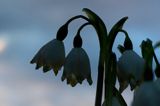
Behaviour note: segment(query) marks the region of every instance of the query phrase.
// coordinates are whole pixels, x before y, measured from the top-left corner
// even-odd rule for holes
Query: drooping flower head
[[[136,86],[138,84],[142,81],[144,72],[145,64],[145,62],[143,58],[142,58],[138,55],[132,50],[128,50],[126,51],[125,51],[119,59],[118,62],[118,71],[117,69],[118,78],[120,85],[120,92],[124,92],[123,91],[128,85],[129,83],[131,87],[131,90],[133,90]]]
[[[67,80],[67,84],[71,84],[69,85],[74,86],[78,83],[80,83],[81,84],[84,79],[88,79],[87,80],[90,85],[92,84],[91,74],[91,70],[90,65],[89,58],[87,54],[83,48],[81,48],[82,44],[82,42],[80,36],[76,36],[74,40],[74,47],[70,52],[66,58],[65,61],[64,65],[64,69],[63,74],[61,79],[63,80],[61,81]]]
[[[47,72],[52,69],[53,69],[53,70],[56,76],[58,73],[58,72],[64,63],[65,57],[65,51],[63,42],[62,42],[66,37],[68,33],[68,24],[70,23],[67,23],[62,26],[61,26],[57,32],[57,34],[56,39],[54,39],[49,42],[43,46],[33,58],[31,61],[32,64],[35,63],[37,64],[36,69],[38,69],[43,66],[43,72]]]
[[[91,73],[90,65],[88,56],[87,55],[83,48],[73,48],[66,58],[64,66],[64,69],[62,77],[62,81],[66,79],[67,79],[67,83],[73,85],[71,86],[75,86],[78,83],[83,83],[81,82],[85,79],[87,79],[88,83],[91,84],[92,84]]]
[[[65,51],[63,42],[56,39],[54,39],[52,40],[43,46],[33,58],[31,61],[32,64],[35,63],[37,64],[36,69],[39,69],[42,65],[43,67],[43,72],[46,72],[52,69],[53,69],[53,70],[56,76],[58,72],[64,63],[65,57]]]

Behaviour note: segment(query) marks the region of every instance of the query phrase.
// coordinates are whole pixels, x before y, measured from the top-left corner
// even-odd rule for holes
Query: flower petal
[[[66,81],[71,81],[70,84],[75,85],[75,83],[80,83],[80,84],[82,83],[84,79],[88,79],[87,80],[90,85],[92,84],[91,73],[90,65],[88,56],[86,52],[85,53],[84,49],[80,48],[73,48],[66,58],[64,65],[64,69],[63,74],[61,79],[62,79],[63,82],[65,78],[66,79],[68,80]],[[68,79],[72,79],[73,81],[73,82],[70,80]],[[74,76],[76,77],[73,77]]]
[[[64,63],[65,59],[65,53],[64,46],[63,42],[56,39],[54,39],[52,40],[43,46],[33,58],[31,61],[31,63],[37,63],[36,69],[39,69],[42,65],[43,67],[43,72],[47,72],[52,69],[54,70],[56,76],[58,72]]]
[[[134,82],[135,83],[136,83],[135,85],[138,85],[137,82],[141,82],[143,79],[144,68],[145,62],[143,58],[142,58],[138,55],[132,50],[128,50],[126,51],[125,51],[119,59],[118,64],[118,68],[117,72],[119,79],[123,80],[121,81],[126,81],[131,82],[131,89],[133,89],[137,86],[134,86]],[[133,79],[132,80],[132,81],[129,80]]]
[[[133,101],[132,106],[159,106],[160,102],[159,97],[160,99],[160,81],[158,80],[154,81],[151,81],[145,82],[141,85],[140,86],[140,87],[136,89],[134,93],[134,97]]]

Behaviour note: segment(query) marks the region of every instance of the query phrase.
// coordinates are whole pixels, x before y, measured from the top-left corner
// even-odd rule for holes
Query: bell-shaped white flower
[[[39,69],[42,65],[43,67],[43,71],[46,72],[52,69],[53,69],[53,70],[56,76],[58,72],[64,63],[65,59],[65,51],[63,42],[56,39],[54,39],[52,40],[43,46],[34,57],[31,61],[31,63],[35,63],[37,64],[36,69]]]
[[[81,84],[84,79],[88,79],[87,80],[90,85],[92,84],[91,74],[91,70],[90,65],[89,58],[87,54],[84,49],[80,47],[81,48],[73,48],[70,52],[66,58],[64,65],[64,69],[63,74],[61,79],[62,79],[63,82],[66,78],[67,82],[67,84],[69,84],[74,87],[77,83],[80,83]]]
[[[132,106],[159,106],[160,104],[160,79],[159,79],[155,81],[145,82],[144,83],[140,85],[140,87],[135,90],[134,94],[134,98],[132,104]]]
[[[144,71],[145,63],[144,59],[142,58],[132,50],[128,50],[126,51],[125,51],[119,59],[117,64],[118,66],[117,72],[118,76],[118,78],[120,85],[119,91],[122,92],[123,92],[124,88],[125,90],[128,85],[129,83],[131,87],[131,91],[132,90],[137,86],[135,85],[139,85],[139,84],[142,80],[143,79],[143,75]]]

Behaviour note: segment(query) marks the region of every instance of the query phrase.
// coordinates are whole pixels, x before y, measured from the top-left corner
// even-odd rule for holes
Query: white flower
[[[39,69],[42,65],[43,67],[43,71],[46,72],[52,69],[53,69],[53,70],[56,76],[58,72],[64,63],[65,57],[65,53],[64,46],[63,42],[56,39],[54,39],[52,40],[43,46],[34,57],[31,61],[31,63],[35,63],[37,64],[36,69]]]
[[[139,85],[141,82],[143,78],[144,68],[145,62],[143,58],[142,58],[138,55],[132,50],[129,50],[125,51],[119,59],[118,64],[117,62],[118,66],[117,72],[118,76],[118,78],[120,85],[120,89],[119,87],[120,92],[124,92],[123,91],[128,85],[130,82],[131,90],[132,90],[137,86],[135,85]]]
[[[79,83],[81,84],[84,79],[88,79],[87,80],[90,85],[92,84],[91,73],[90,64],[89,59],[87,54],[84,50],[83,48],[73,48],[70,52],[66,58],[64,65],[64,69],[62,77],[62,81],[65,81],[63,80],[67,79],[67,84],[71,84],[71,86],[75,86],[78,82]]]
[[[135,90],[134,94],[134,98],[132,104],[132,106],[159,106],[160,104],[160,79],[159,79],[155,81],[145,82],[138,88]]]

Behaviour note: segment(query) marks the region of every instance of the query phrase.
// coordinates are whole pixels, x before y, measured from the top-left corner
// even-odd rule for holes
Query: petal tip
[[[35,68],[36,70],[40,68],[42,66],[38,64],[37,64]]]
[[[87,80],[90,86],[91,85],[92,85],[93,82],[92,79],[87,79]]]
[[[33,58],[30,62],[30,64],[34,64],[35,62],[35,60]]]

